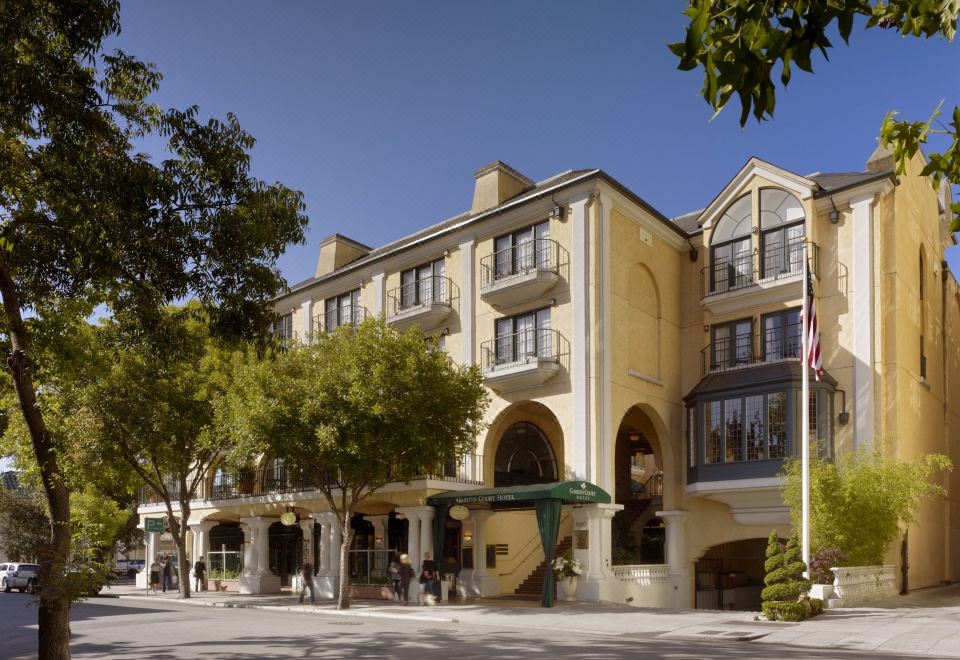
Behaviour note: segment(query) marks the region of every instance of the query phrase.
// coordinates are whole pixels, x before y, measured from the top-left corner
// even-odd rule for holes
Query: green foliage
[[[50,531],[50,521],[41,497],[26,489],[18,491],[0,487],[0,531],[0,550],[13,561],[35,562],[41,554],[43,548],[48,542]]]
[[[846,556],[851,565],[875,565],[883,563],[886,550],[897,537],[901,528],[910,524],[924,497],[944,494],[943,488],[931,480],[936,473],[953,469],[950,460],[941,454],[923,455],[904,461],[885,455],[879,451],[861,450],[843,455],[833,462],[810,456],[810,533],[811,551],[816,552],[825,548],[837,548]],[[801,495],[802,463],[797,459],[789,459],[784,466],[784,499],[790,508],[792,522],[795,529],[801,528]]]
[[[238,580],[241,576],[241,572],[239,569],[235,570],[229,569],[211,569],[208,573],[208,579],[213,580]]]
[[[791,600],[793,601],[764,601],[762,604],[762,610],[767,619],[771,621],[799,622],[809,618],[813,613],[813,608],[810,602],[805,600],[803,601]]]
[[[786,545],[781,544],[775,530],[769,536],[764,567],[766,574],[764,580],[765,587],[760,595],[764,602],[773,601],[795,601],[804,593],[809,590],[810,582],[802,577],[806,567],[802,560],[801,553],[797,539],[793,536]]]
[[[129,509],[121,509],[116,502],[91,490],[71,493],[70,503],[71,511],[71,530],[74,541],[74,552],[83,551],[84,556],[90,557],[88,551],[99,554],[106,554],[97,551],[111,551],[119,534],[124,528],[132,513]]]
[[[937,2],[909,0],[691,0],[685,13],[689,20],[684,41],[668,45],[679,60],[681,70],[702,69],[704,74],[703,98],[718,114],[735,95],[741,106],[740,125],[745,126],[751,113],[758,121],[773,117],[776,103],[776,73],[783,88],[789,84],[794,66],[812,74],[814,54],[818,52],[828,59],[828,51],[834,45],[829,36],[834,30],[846,43],[850,40],[855,20],[864,20],[867,29],[878,28],[898,31],[902,36],[923,37],[941,36],[952,42],[956,34],[960,0]],[[949,128],[933,132],[931,123],[939,113],[939,108],[927,122],[894,121],[895,112],[888,113],[880,130],[883,146],[892,146],[901,174],[907,159],[913,157],[932,132],[948,136],[950,146],[940,153],[930,153],[923,175],[931,175],[938,186],[941,181],[960,181],[960,108],[954,108]],[[960,204],[953,204],[952,232],[960,230]]]

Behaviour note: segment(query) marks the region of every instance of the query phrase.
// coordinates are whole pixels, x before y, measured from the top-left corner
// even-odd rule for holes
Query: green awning
[[[461,505],[483,503],[534,502],[541,500],[557,500],[570,503],[611,503],[611,496],[597,485],[583,481],[568,481],[543,484],[538,484],[446,492],[433,495],[427,499],[427,504],[435,506],[446,505]]]

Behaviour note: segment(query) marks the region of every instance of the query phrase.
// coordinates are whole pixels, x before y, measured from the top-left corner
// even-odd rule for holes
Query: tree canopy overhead
[[[751,114],[759,121],[773,117],[776,104],[777,77],[784,88],[789,84],[795,68],[812,74],[814,57],[818,52],[827,60],[834,45],[830,36],[835,34],[848,44],[857,20],[865,22],[865,29],[885,29],[907,37],[940,37],[952,41],[956,34],[960,0],[923,1],[913,0],[691,0],[685,13],[689,20],[684,41],[670,44],[670,50],[680,59],[679,68],[683,70],[703,69],[704,83],[700,93],[717,114],[735,97],[741,102],[740,125],[745,126]],[[906,162],[935,134],[945,135],[948,147],[940,152],[927,154],[927,164],[921,174],[931,176],[935,184],[960,182],[960,108],[954,107],[945,125],[938,122],[939,106],[927,121],[897,121],[895,111],[888,112],[880,129],[881,144],[893,148],[899,174],[904,172]],[[951,231],[960,231],[960,205],[952,203]]]
[[[104,53],[103,40],[120,31],[118,0],[6,0],[0,13],[0,214],[0,326],[13,388],[29,434],[51,519],[50,542],[41,557],[41,582],[45,585],[39,608],[39,658],[69,658],[69,597],[59,589],[70,546],[69,488],[63,479],[57,447],[37,400],[45,367],[33,348],[34,337],[44,334],[48,317],[80,299],[90,305],[108,304],[116,320],[148,335],[163,324],[155,322],[165,304],[194,295],[206,309],[218,334],[264,337],[273,313],[269,301],[284,285],[275,268],[276,260],[287,244],[302,242],[306,220],[301,194],[280,184],[267,184],[251,176],[249,151],[255,141],[231,114],[224,120],[202,120],[198,108],[163,109],[148,101],[162,79],[156,68],[123,52]],[[136,143],[151,133],[166,141],[166,154],[158,162],[137,151]]]

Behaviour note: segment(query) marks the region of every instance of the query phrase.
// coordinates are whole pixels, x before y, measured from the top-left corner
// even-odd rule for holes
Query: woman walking
[[[159,557],[156,557],[149,567],[149,575],[150,587],[155,595],[160,585],[160,575],[161,567],[159,561]]]
[[[400,588],[404,607],[409,604],[409,586],[411,581],[415,574],[410,562],[410,557],[406,554],[401,554],[399,559],[400,561],[399,571],[400,581]]]

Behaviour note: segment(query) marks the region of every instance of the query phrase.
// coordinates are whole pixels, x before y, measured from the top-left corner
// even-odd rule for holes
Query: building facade
[[[487,429],[473,453],[406,484],[389,484],[361,505],[351,571],[369,575],[384,550],[408,552],[416,565],[442,529],[444,555],[458,566],[460,593],[491,595],[533,592],[544,559],[532,510],[472,504],[465,519],[436,522],[426,498],[439,492],[576,480],[594,484],[609,493],[614,503],[564,506],[560,542],[586,564],[580,597],[646,606],[757,608],[763,573],[763,550],[771,528],[787,537],[792,529],[779,489],[782,460],[798,453],[801,422],[800,320],[804,246],[817,291],[824,375],[812,383],[808,424],[825,456],[880,445],[901,458],[937,451],[957,460],[960,294],[942,256],[950,244],[948,199],[920,175],[920,157],[897,176],[889,155],[878,149],[861,172],[801,176],[755,158],[750,160],[704,210],[669,219],[601,170],[568,171],[537,183],[499,161],[477,170],[471,210],[375,250],[337,234],[322,241],[315,277],[293,286],[276,301],[280,333],[293,342],[377,314],[401,329],[417,324],[459,363],[481,365],[491,397]],[[280,457],[266,456],[246,471],[215,470],[192,508],[193,552],[241,575],[241,590],[275,591],[290,583],[303,557],[314,558],[321,591],[334,593],[339,534],[321,496],[309,483],[291,483]],[[952,475],[947,498],[929,499],[909,531],[910,586],[919,587],[956,579],[960,573],[960,508]],[[140,516],[159,515],[163,507],[144,502]],[[296,524],[281,524],[282,513],[294,513]]]

